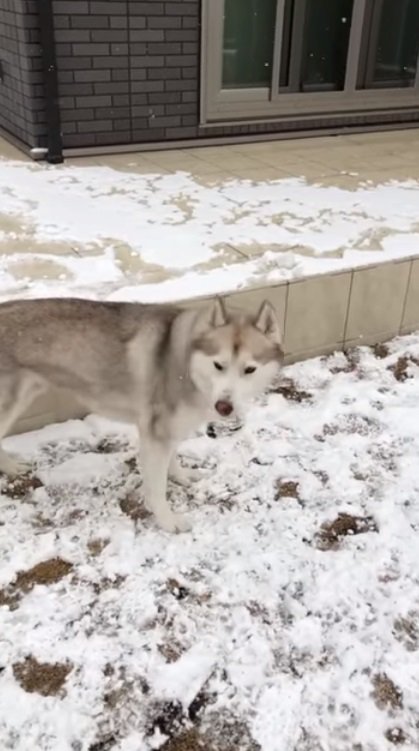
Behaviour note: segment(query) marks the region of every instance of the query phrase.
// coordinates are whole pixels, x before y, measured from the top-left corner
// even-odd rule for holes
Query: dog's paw
[[[11,477],[15,477],[21,475],[28,474],[32,468],[32,464],[17,456],[13,456],[2,452],[0,455],[0,473],[3,473]]]
[[[164,531],[172,533],[180,533],[189,531],[191,529],[191,525],[189,521],[184,515],[171,513],[160,516],[156,519],[158,524]]]
[[[204,477],[203,473],[200,469],[194,468],[188,468],[181,466],[176,466],[170,474],[170,477],[173,481],[182,486],[187,486],[195,482],[197,482]]]

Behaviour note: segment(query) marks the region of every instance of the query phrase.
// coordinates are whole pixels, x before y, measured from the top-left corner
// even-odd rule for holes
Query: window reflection
[[[260,87],[271,86],[273,50],[277,0],[225,0],[223,44],[223,63],[222,84],[223,88]]]

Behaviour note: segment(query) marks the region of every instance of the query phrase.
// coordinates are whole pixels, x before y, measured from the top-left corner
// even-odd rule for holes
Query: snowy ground
[[[419,748],[419,503],[419,335],[399,339],[388,345],[310,361],[286,369],[281,388],[252,409],[245,429],[214,440],[203,434],[183,446],[183,461],[203,465],[209,476],[188,491],[172,486],[171,497],[176,508],[190,510],[194,532],[174,537],[159,531],[141,506],[141,480],[136,469],[134,436],[125,429],[90,417],[9,440],[10,447],[34,459],[36,480],[21,479],[11,486],[3,479],[0,503],[0,748],[18,751],[198,751],[389,751],[397,746]]]
[[[314,184],[301,177],[260,181],[232,178],[218,185],[201,185],[198,178],[186,170],[170,174],[137,173],[134,164],[121,171],[110,167],[66,164],[59,167],[0,159],[0,297],[80,294],[129,300],[162,301],[226,292],[255,284],[277,283],[311,274],[326,273],[408,256],[417,252],[419,236],[417,212],[419,182],[413,179],[402,181],[390,180],[376,186],[370,179],[348,186]]]

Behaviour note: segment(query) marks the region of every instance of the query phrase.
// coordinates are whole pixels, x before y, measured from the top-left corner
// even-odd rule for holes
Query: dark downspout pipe
[[[45,105],[47,125],[47,161],[52,164],[59,164],[63,162],[60,112],[58,100],[58,85],[56,59],[52,0],[39,0],[38,4],[40,24],[40,39],[43,68],[43,73],[45,97]]]

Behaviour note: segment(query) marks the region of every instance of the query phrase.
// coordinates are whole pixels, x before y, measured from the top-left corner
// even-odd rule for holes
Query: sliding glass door
[[[224,15],[222,62],[222,85],[223,89],[258,87],[266,87],[271,84],[276,11],[276,0],[229,0],[225,0]]]
[[[286,0],[283,13],[281,61],[280,70],[280,89],[281,93],[303,91],[332,91],[343,90],[345,81],[350,31],[354,0],[307,0],[303,3]]]
[[[367,61],[365,75],[365,85],[369,88],[392,88],[413,87],[415,83],[418,55],[419,23],[419,0],[378,0],[373,7],[370,22],[370,34],[367,47]]]
[[[298,114],[351,112],[414,106],[419,104],[418,52],[419,48],[419,0],[203,0],[202,121],[264,119]]]

